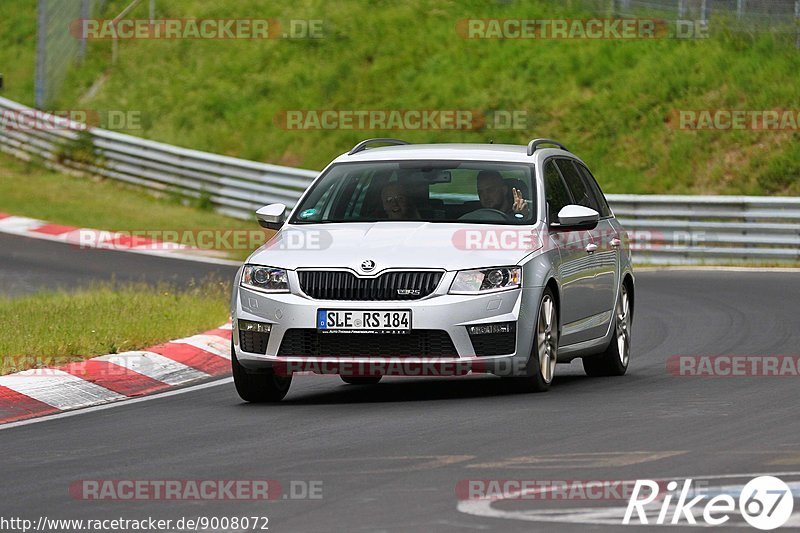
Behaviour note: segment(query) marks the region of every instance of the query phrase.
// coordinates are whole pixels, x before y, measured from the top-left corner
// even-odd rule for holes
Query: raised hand
[[[512,188],[513,201],[513,205],[512,207],[514,212],[517,213],[527,214],[529,209],[527,201],[522,197],[521,191],[515,188]]]

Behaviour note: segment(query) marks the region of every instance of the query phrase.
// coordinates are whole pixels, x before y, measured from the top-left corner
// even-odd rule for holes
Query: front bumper
[[[296,293],[266,294],[238,286],[233,303],[233,336],[237,359],[246,369],[274,368],[288,372],[304,372],[348,374],[417,375],[460,375],[470,372],[486,372],[503,373],[516,365],[524,365],[529,357],[535,321],[535,315],[542,288],[527,288],[480,295],[452,295],[438,292],[424,299],[408,301],[361,301],[317,300]],[[441,330],[449,335],[456,352],[454,357],[423,357],[412,353],[400,358],[377,357],[369,353],[352,356],[318,357],[311,354],[278,355],[287,330],[316,328],[317,309],[361,309],[378,310],[411,309],[413,330]],[[502,355],[476,356],[467,328],[472,325],[504,322],[517,323],[515,352]],[[244,351],[239,343],[238,319],[271,324],[271,328],[265,354]],[[359,334],[352,334],[353,341],[357,346]],[[450,287],[445,278],[441,286]]]

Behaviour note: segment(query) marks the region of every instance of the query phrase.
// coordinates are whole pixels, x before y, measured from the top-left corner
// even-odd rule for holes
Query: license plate
[[[319,309],[317,313],[317,330],[321,333],[408,333],[411,329],[411,310],[333,310]]]

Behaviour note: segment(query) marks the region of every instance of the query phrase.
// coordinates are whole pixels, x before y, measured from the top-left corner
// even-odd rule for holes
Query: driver
[[[527,216],[529,212],[528,202],[523,198],[520,190],[513,188],[509,191],[509,187],[499,172],[491,170],[482,170],[477,177],[477,190],[482,208],[487,209],[494,209],[502,212],[508,215],[513,215],[519,213]]]
[[[391,220],[417,220],[421,218],[418,210],[411,202],[412,198],[411,194],[397,182],[391,182],[383,187],[381,194],[382,205],[387,217]]]

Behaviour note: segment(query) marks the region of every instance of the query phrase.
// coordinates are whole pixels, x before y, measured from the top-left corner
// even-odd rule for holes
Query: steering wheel
[[[509,216],[502,211],[492,208],[481,208],[465,214],[459,217],[459,220],[468,220],[491,221],[497,220],[498,221],[505,221],[509,220]]]

